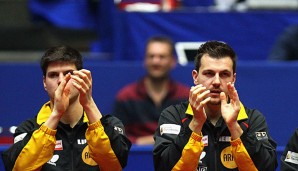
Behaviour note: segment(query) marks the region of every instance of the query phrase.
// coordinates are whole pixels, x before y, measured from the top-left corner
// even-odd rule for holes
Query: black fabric
[[[158,128],[155,134],[155,143],[153,152],[155,171],[170,171],[180,159],[183,149],[190,137],[191,131],[188,125],[193,116],[185,114],[189,102],[187,102],[180,104],[171,106],[164,110],[161,115]],[[277,163],[276,144],[269,134],[268,128],[263,115],[257,110],[246,108],[245,109],[248,119],[238,120],[238,121],[244,132],[240,138],[252,159],[255,165],[259,171],[274,171],[277,167]],[[231,137],[229,130],[221,117],[215,126],[207,120],[204,124],[202,130],[203,136],[208,136],[208,145],[204,147],[205,156],[200,159],[198,170],[202,169],[228,171],[237,171],[239,168],[229,169],[224,166],[220,160],[220,155],[223,150],[231,145],[229,140],[224,138]],[[182,126],[179,135],[171,134],[160,134],[159,127],[163,124],[173,124]],[[256,134],[265,132],[265,136],[258,139]],[[183,124],[181,120],[185,120]],[[187,117],[187,120],[183,119]]]

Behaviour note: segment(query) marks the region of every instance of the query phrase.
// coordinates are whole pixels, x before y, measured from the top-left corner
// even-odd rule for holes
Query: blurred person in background
[[[172,104],[179,103],[188,99],[189,91],[189,87],[170,78],[170,72],[176,67],[176,59],[174,55],[174,48],[172,40],[170,38],[163,36],[154,36],[147,41],[144,59],[144,66],[146,70],[146,75],[140,79],[123,87],[117,94],[114,107],[113,114],[123,121],[127,134],[132,143],[142,145],[154,144],[153,135],[156,129],[158,119],[162,110]]]
[[[281,165],[280,170],[283,171],[297,171],[298,169],[298,128],[297,128],[292,135],[289,140],[285,148],[281,157]]]
[[[269,56],[269,60],[274,61],[293,61],[298,60],[298,42],[297,44],[298,38],[298,25],[288,26],[277,38],[276,41],[273,46]]]

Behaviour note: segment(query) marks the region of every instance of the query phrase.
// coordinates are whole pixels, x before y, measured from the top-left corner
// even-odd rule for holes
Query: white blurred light
[[[14,134],[17,127],[15,126],[11,126],[9,130],[10,133]]]

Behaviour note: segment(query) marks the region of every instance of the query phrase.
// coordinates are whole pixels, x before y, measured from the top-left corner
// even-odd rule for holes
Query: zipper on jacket
[[[216,169],[213,171],[217,171],[218,170],[218,166],[220,166],[216,163],[218,163],[217,156],[217,152],[218,142],[217,137],[215,137],[214,142],[214,160],[215,162],[214,163],[216,164],[214,168]]]
[[[73,150],[74,150],[73,144],[74,140],[73,142],[74,138],[73,133],[74,133],[74,129],[72,127],[71,132],[71,136],[69,140],[71,149],[70,152],[71,150],[71,157],[70,155],[71,159],[71,170],[74,171],[74,157],[73,152],[74,154]]]
[[[214,127],[214,156],[215,154],[214,159],[216,164],[215,169],[215,171],[220,170],[220,168],[217,168],[221,165],[217,163],[220,162],[217,160],[221,160],[217,158],[218,154],[217,151],[218,153],[218,149],[219,143],[218,145],[220,134],[220,133],[218,129],[218,127]]]

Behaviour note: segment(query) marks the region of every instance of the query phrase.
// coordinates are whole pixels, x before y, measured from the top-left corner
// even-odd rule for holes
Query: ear
[[[43,84],[45,91],[47,91],[46,80],[45,76],[43,76]]]
[[[236,73],[234,73],[233,78],[233,82],[231,83],[235,84],[236,80]]]
[[[198,85],[199,83],[197,79],[198,77],[198,71],[194,70],[193,69],[192,74],[193,80],[195,85]]]
[[[177,63],[177,58],[174,56],[172,56],[172,60],[173,59],[171,63],[171,67],[172,69],[176,67]]]
[[[146,71],[147,69],[147,63],[146,65],[147,59],[146,58],[148,57],[144,56],[144,58],[142,62],[143,69],[144,67]]]

